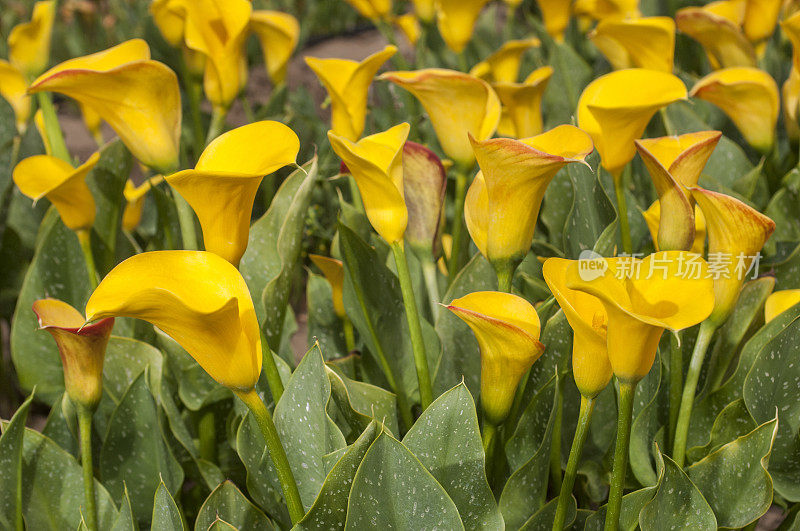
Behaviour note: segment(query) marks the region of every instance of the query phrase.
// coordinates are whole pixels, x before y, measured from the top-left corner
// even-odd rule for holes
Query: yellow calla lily
[[[363,132],[366,114],[368,90],[372,80],[380,67],[397,52],[397,47],[390,45],[359,62],[343,59],[323,59],[306,56],[305,62],[317,76],[327,91],[331,101],[331,129],[338,135],[353,141],[358,140]]]
[[[573,262],[566,270],[566,287],[593,295],[601,300],[608,314],[607,347],[612,370],[622,383],[635,384],[651,370],[661,335],[665,329],[676,331],[698,324],[708,317],[714,306],[714,293],[712,281],[708,276],[708,264],[698,255],[684,251],[664,251],[647,256],[642,260],[631,257],[601,259],[608,266],[599,277],[588,271],[584,260]]]
[[[745,12],[743,24],[744,33],[749,40],[754,44],[758,44],[770,38],[774,32],[776,27],[782,4],[782,0],[747,0],[745,6]]]
[[[84,124],[98,146],[102,145],[104,142],[101,129],[102,125],[102,119],[94,110],[84,105],[79,103],[79,106]]]
[[[408,224],[404,237],[407,243],[422,256],[430,255],[431,259],[440,252],[440,231],[443,218],[447,179],[444,167],[437,155],[423,145],[407,141],[403,149],[403,179],[404,199],[408,213]]]
[[[800,289],[790,289],[773,292],[768,298],[765,303],[765,322],[769,322],[782,313],[791,308],[800,302]]]
[[[541,105],[544,92],[554,71],[551,66],[545,66],[535,70],[521,83],[495,83],[493,87],[500,100],[503,107],[503,117],[507,120],[501,120],[498,130],[499,134],[516,138],[525,138],[537,135],[542,132],[543,126]]]
[[[403,166],[403,148],[410,130],[409,123],[402,123],[385,131],[365,137],[356,143],[332,131],[328,131],[328,137],[334,151],[344,162],[355,180],[362,198],[367,217],[375,230],[387,243],[392,244],[402,240],[408,223],[408,213],[404,197]]]
[[[585,163],[584,158],[593,150],[590,136],[574,126],[564,125],[537,136],[521,140],[499,138],[482,141],[471,140],[481,171],[481,176],[475,178],[468,191],[465,206],[465,215],[469,232],[480,251],[496,268],[499,275],[511,273],[530,249],[541,203],[547,186],[558,171],[567,164],[575,162]]]
[[[719,193],[696,187],[689,189],[704,214],[707,225],[709,245],[708,252],[709,263],[713,266],[715,302],[714,310],[708,320],[717,327],[723,324],[733,310],[743,283],[753,266],[757,267],[761,249],[775,229],[774,221],[735,198]]]
[[[227,261],[210,252],[177,250],[148,252],[135,255],[116,266],[101,282],[86,304],[87,322],[118,315],[145,320],[160,328],[182,346],[216,382],[238,392],[245,392],[252,389],[260,376],[262,356],[260,334],[254,307],[246,283],[236,268]]]
[[[581,291],[571,289],[566,286],[566,270],[574,261],[558,258],[548,258],[543,265],[543,277],[566,317],[573,331],[572,354],[573,377],[582,396],[592,399],[607,386],[611,378],[612,374],[606,343],[606,332],[608,321],[608,316],[602,302],[597,298]]]
[[[285,83],[287,64],[298,43],[300,27],[297,19],[290,14],[277,11],[253,11],[250,20],[250,27],[257,36],[260,42],[266,62],[267,71],[274,85]]]
[[[800,12],[797,12],[792,15],[781,22],[781,27],[784,33],[791,43],[793,50],[793,66],[795,70],[800,70]]]
[[[532,305],[522,298],[508,293],[485,291],[472,293],[452,301],[447,308],[469,325],[479,344],[481,356],[481,384],[480,399],[486,421],[494,425],[500,425],[509,414],[520,379],[541,355],[545,347],[539,342],[540,326],[539,318]]]
[[[14,112],[17,131],[21,135],[25,133],[31,113],[31,103],[30,98],[27,94],[28,85],[23,75],[17,68],[7,61],[0,59],[0,94],[9,104]]]
[[[342,261],[336,259],[314,254],[309,254],[309,258],[321,271],[331,287],[334,312],[340,319],[344,319],[346,315],[343,300],[343,293],[344,271]]]
[[[491,82],[502,83],[516,83],[518,76],[523,53],[530,49],[541,45],[541,41],[537,38],[530,38],[528,39],[506,41],[501,47],[484,60],[474,66],[470,71],[470,75],[476,76]]]
[[[45,197],[56,207],[65,225],[75,231],[88,231],[92,227],[95,217],[95,201],[85,181],[87,175],[99,161],[99,153],[94,153],[84,164],[74,169],[70,164],[58,158],[47,155],[36,155],[22,160],[14,169],[12,178],[22,193],[36,201]]]
[[[702,255],[705,249],[706,229],[706,224],[704,215],[697,205],[694,205],[692,219],[694,223],[693,240],[688,250],[694,253]],[[659,200],[655,200],[646,211],[641,212],[653,240],[656,251],[665,250],[660,248],[659,241],[659,236],[661,220],[661,205]]]
[[[141,185],[136,186],[130,178],[126,181],[123,193],[126,203],[123,212],[122,221],[122,229],[132,233],[137,227],[141,221],[146,195],[154,185],[155,186],[164,180],[162,176],[159,175],[145,181]]]
[[[613,72],[600,77],[588,85],[581,95],[578,105],[578,126],[590,134],[601,157],[602,166],[618,180],[625,166],[631,161],[636,152],[634,140],[641,137],[652,116],[661,108],[676,101],[686,98],[686,89],[682,81],[674,75],[659,71],[640,69],[630,69]]]
[[[11,31],[8,37],[9,53],[9,60],[28,79],[34,78],[46,69],[49,61],[52,32],[56,11],[56,0],[46,0],[34,3],[31,21],[17,25]]]
[[[395,72],[384,73],[378,79],[391,81],[412,93],[421,103],[430,118],[440,144],[446,155],[463,167],[469,168],[474,164],[475,158],[468,136],[470,134],[480,141],[490,138],[494,133],[500,120],[501,110],[499,99],[494,91],[485,81],[470,75],[451,70],[441,69],[424,69],[415,71]],[[452,112],[455,107],[459,112]]]
[[[609,19],[601,21],[589,37],[606,57],[615,69],[642,68],[667,72],[672,72],[673,66],[675,42],[675,22],[669,17],[645,17],[633,19]]]
[[[416,45],[421,35],[421,27],[418,17],[413,13],[408,13],[395,17],[393,21],[395,25],[403,34],[412,46]]]
[[[153,0],[149,8],[155,24],[166,41],[172,46],[177,48],[182,46],[184,42],[186,19],[186,6],[187,0]]]
[[[205,249],[223,257],[237,267],[247,246],[253,202],[263,177],[285,166],[295,163],[299,148],[299,138],[289,127],[274,121],[260,121],[237,128],[220,135],[205,148],[194,169],[181,171],[166,177],[166,181],[190,204],[197,215],[203,231]]]
[[[800,105],[800,72],[794,66],[790,71],[789,76],[782,88],[784,123],[788,135],[791,140],[796,141],[800,136],[800,113],[798,112]]]
[[[151,60],[148,44],[140,39],[133,39],[104,51],[66,61],[44,73],[29,88],[30,93],[45,91],[59,92],[78,101],[87,108],[93,111],[109,124],[136,158],[145,165],[159,169],[174,168],[178,162],[181,116],[180,93],[176,75],[164,64]]]
[[[780,108],[780,100],[777,84],[769,74],[756,68],[739,67],[725,69],[714,72],[699,80],[692,89],[690,95],[710,102],[717,106],[732,120],[749,144],[762,153],[770,153],[775,141],[776,125]]]
[[[474,27],[481,12],[489,0],[436,0],[437,24],[440,33],[448,48],[457,53],[461,53],[472,38]]]
[[[385,18],[392,12],[392,0],[344,0],[349,4],[364,17],[374,20]]]
[[[436,13],[435,0],[411,0],[414,7],[414,11],[420,20],[426,23],[433,23]]]
[[[45,330],[51,334],[56,342],[62,362],[65,387],[68,395],[74,403],[94,410],[102,397],[102,380],[103,366],[106,348],[114,323],[114,317],[109,317],[87,325],[82,314],[68,304],[59,300],[49,298],[37,300],[33,303],[33,310],[37,317],[40,330]]]
[[[756,55],[752,46],[745,36],[739,25],[737,18],[738,12],[731,12],[726,6],[731,6],[730,10],[735,10],[744,4],[727,1],[711,3],[702,8],[690,7],[678,10],[675,18],[678,29],[700,43],[706,52],[710,63],[713,69],[726,68],[741,66],[755,67],[756,63]],[[725,7],[715,10],[713,4]]]
[[[46,127],[44,123],[44,118],[43,113],[41,109],[37,109],[36,113],[34,115],[34,123],[41,140],[43,144],[45,150],[45,154],[52,155],[52,146],[50,145],[49,138],[46,133]]]
[[[558,42],[563,42],[564,38],[564,33],[569,23],[571,4],[571,0],[536,0],[542,15],[545,29],[550,36]]]

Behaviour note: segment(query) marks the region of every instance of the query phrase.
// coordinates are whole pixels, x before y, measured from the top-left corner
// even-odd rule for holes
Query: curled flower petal
[[[706,225],[705,218],[701,209],[695,204],[693,210],[694,232],[694,239],[688,250],[694,253],[702,255],[705,249],[706,231]],[[646,211],[642,212],[643,217],[647,225],[655,246],[656,251],[665,250],[669,249],[661,249],[659,245],[659,233],[661,221],[661,208],[660,201],[656,199]]]
[[[158,28],[165,40],[173,47],[179,47],[183,45],[184,41],[186,21],[186,4],[188,0],[154,0],[150,5],[150,12],[153,17],[153,21]]]
[[[544,92],[554,71],[552,67],[546,66],[533,71],[522,83],[495,83],[493,87],[503,106],[503,114],[507,119],[509,125],[506,134],[515,138],[525,138],[537,135],[542,132],[543,126],[541,105]],[[501,127],[498,127],[498,131],[502,134]]]
[[[800,289],[790,289],[773,292],[767,299],[765,303],[765,322],[769,322],[782,313],[800,303]]]
[[[678,29],[700,43],[705,50],[713,69],[743,66],[752,67],[756,66],[756,56],[754,50],[737,23],[731,20],[732,15],[727,13],[719,14],[707,6],[703,8],[688,7],[678,11],[675,18]]]
[[[608,19],[600,22],[590,38],[606,57],[615,69],[641,68],[666,72],[672,72],[675,46],[675,23],[670,17],[646,17],[631,19]]]
[[[414,11],[419,18],[421,20],[427,23],[433,22],[436,13],[435,0],[411,0],[414,7]]]
[[[309,258],[320,270],[330,285],[332,290],[332,298],[334,311],[341,320],[346,317],[343,299],[344,270],[342,261],[336,259],[314,254],[309,254]]]
[[[143,182],[141,185],[137,186],[129,179],[126,181],[123,193],[126,203],[123,211],[122,222],[122,228],[128,232],[132,232],[136,229],[140,222],[142,217],[144,204],[147,192],[154,186],[163,181],[163,176],[157,176]]]
[[[14,65],[29,79],[34,78],[46,69],[49,61],[52,32],[56,11],[56,0],[45,0],[34,3],[32,17],[30,22],[19,24],[12,29],[8,36],[9,54],[9,61]]]
[[[421,26],[418,17],[413,13],[406,13],[393,19],[394,24],[400,29],[403,34],[412,46],[416,45],[421,35]]]
[[[250,20],[250,26],[259,39],[265,57],[268,74],[274,84],[285,83],[287,64],[298,43],[300,27],[297,19],[290,14],[277,11],[264,11],[253,11]]]
[[[564,33],[569,23],[570,15],[571,2],[560,0],[536,0],[542,14],[545,29],[550,36],[558,42],[563,42],[564,38]]]
[[[344,0],[349,4],[364,17],[374,20],[384,18],[391,13],[392,7],[392,0]]]
[[[470,70],[470,74],[481,78],[491,82],[504,83],[516,83],[518,76],[523,53],[531,48],[541,46],[541,41],[536,38],[528,38],[530,39],[512,40],[506,42],[496,51],[484,60],[477,64]]]
[[[440,252],[439,238],[444,212],[444,204],[447,180],[445,168],[436,154],[421,144],[407,141],[403,149],[403,178],[404,198],[408,213],[408,225],[405,232],[404,240],[418,252],[432,257]]]
[[[752,43],[761,43],[771,37],[775,30],[781,9],[782,0],[747,0],[745,4],[745,12],[743,24],[743,29],[746,36]]]
[[[472,38],[474,27],[481,12],[489,0],[437,0],[435,3],[437,15],[437,27],[448,48],[457,53],[461,53]]]
[[[27,94],[28,85],[22,73],[10,63],[0,59],[0,94],[9,104],[14,112],[17,130],[21,135],[26,131],[28,122],[31,114],[31,103],[30,98]]]

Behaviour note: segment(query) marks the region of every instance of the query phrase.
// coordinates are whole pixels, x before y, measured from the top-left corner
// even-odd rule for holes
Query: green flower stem
[[[263,331],[260,332],[262,347],[262,364],[274,403],[277,404],[281,397],[284,391],[284,387],[280,375],[279,371],[272,352],[269,347]]]
[[[265,439],[266,445],[276,470],[292,523],[295,524],[302,519],[305,513],[297,485],[286,454],[269,410],[253,388],[248,392],[235,392],[253,414]]]
[[[627,166],[618,182],[614,179],[614,184],[618,208],[619,222],[623,252],[631,254],[633,250],[628,215],[627,201],[625,195],[625,178],[629,168]]]
[[[562,531],[564,527],[570,497],[572,493],[577,474],[577,471],[584,445],[588,434],[591,418],[595,404],[595,398],[581,397],[578,422],[570,451],[566,469],[561,486],[552,531]]]
[[[619,521],[624,483],[627,467],[633,405],[636,383],[620,382],[619,389],[618,416],[617,434],[610,488],[604,531],[617,531],[619,527]]]
[[[421,407],[423,411],[433,402],[433,395],[428,366],[428,362],[422,335],[422,330],[406,256],[402,241],[398,241],[391,244],[395,260],[407,319],[414,357],[418,381]]]
[[[42,112],[45,128],[45,133],[52,150],[52,155],[70,163],[72,162],[69,154],[51,97],[50,93],[40,92],[37,95],[37,101]]]
[[[198,423],[199,444],[200,456],[204,459],[211,462],[215,462],[216,450],[215,415],[213,409],[207,408],[202,413]]]
[[[516,266],[517,265],[510,260],[506,260],[494,264],[498,282],[498,291],[508,293],[512,293],[512,282]]]
[[[669,404],[669,428],[666,441],[670,442],[674,440],[675,430],[677,423],[683,385],[683,359],[681,341],[678,331],[670,336],[670,359],[669,363],[670,371]]]
[[[432,317],[435,322],[438,316],[440,297],[438,283],[437,266],[432,255],[424,257],[421,261],[422,272],[428,295]]]
[[[348,353],[353,351],[355,348],[355,343],[354,330],[353,325],[350,319],[345,315],[342,320],[345,340],[345,343]]]
[[[351,194],[352,203],[360,212],[364,212],[364,207],[362,198],[356,182],[354,177],[351,175],[347,177],[350,190]]]
[[[79,433],[85,504],[85,509],[83,513],[87,527],[91,531],[97,531],[98,529],[94,482],[91,438],[92,434],[92,419],[93,411],[84,405],[76,404],[79,427]]]
[[[215,106],[212,111],[211,120],[205,142],[206,146],[219,136],[223,131],[225,127],[228,110],[229,109]]]
[[[84,256],[91,289],[93,290],[98,286],[98,281],[95,264],[91,247],[90,235],[91,233],[90,229],[76,230],[76,234],[81,246],[82,251]]]
[[[683,390],[675,431],[675,435],[673,447],[673,459],[679,467],[683,467],[685,460],[685,454],[689,424],[699,377],[705,355],[717,326],[707,320],[701,324],[692,354]]]
[[[198,250],[198,243],[194,212],[191,207],[181,194],[172,188],[172,196],[177,211],[182,240],[182,248],[186,250]]]
[[[484,417],[482,436],[482,441],[485,457],[486,476],[489,481],[490,485],[493,483],[494,463],[495,451],[497,435],[497,428],[494,424],[487,422]]]
[[[464,218],[464,207],[467,188],[467,184],[468,174],[471,169],[465,169],[457,167],[455,175],[456,182],[453,224],[451,233],[452,237],[452,247],[450,259],[448,263],[448,276],[450,284],[460,270],[462,265],[462,254],[467,243],[466,238],[466,230]]]
[[[192,124],[193,138],[193,151],[195,159],[198,159],[205,145],[205,134],[200,107],[200,103],[202,98],[203,89],[200,81],[192,78],[186,80],[187,86],[187,96]]]

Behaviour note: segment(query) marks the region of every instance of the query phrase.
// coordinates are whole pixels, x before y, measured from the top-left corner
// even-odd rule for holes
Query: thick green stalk
[[[490,485],[493,484],[494,464],[494,460],[497,435],[497,428],[495,425],[488,422],[484,418],[482,434],[482,441],[485,457],[485,461],[486,475],[489,481]]]
[[[454,203],[454,213],[452,229],[451,233],[452,237],[452,247],[450,259],[448,263],[448,282],[452,283],[455,277],[461,268],[461,256],[467,243],[466,238],[467,235],[464,218],[464,206],[467,189],[467,178],[469,169],[465,169],[457,168],[455,176],[456,183]]]
[[[432,255],[421,258],[421,264],[422,272],[428,295],[432,317],[435,323],[438,316],[440,297],[438,283],[437,266]]]
[[[563,386],[560,380],[557,384],[557,409],[553,427],[553,433],[551,442],[550,463],[550,481],[553,492],[559,492],[562,485],[561,456],[561,436],[563,420]]]
[[[673,447],[673,459],[679,467],[683,467],[685,460],[685,454],[689,425],[696,389],[705,355],[717,326],[707,320],[701,324],[692,354],[683,390],[678,417],[676,422],[675,435]]]
[[[98,281],[95,264],[91,247],[90,233],[90,229],[76,230],[76,234],[80,243],[82,251],[84,255],[87,270],[91,289],[93,290],[98,286]]]
[[[203,412],[198,423],[199,444],[200,456],[204,459],[211,462],[215,462],[216,452],[215,414],[211,408],[206,408]]]
[[[202,120],[202,116],[200,108],[200,103],[203,89],[200,81],[192,78],[186,80],[187,88],[187,96],[192,123],[193,139],[193,152],[195,159],[199,158],[205,145],[205,133]]]
[[[628,254],[632,254],[632,242],[628,217],[628,212],[627,203],[625,195],[625,187],[624,180],[625,174],[623,174],[619,180],[614,179],[614,184],[618,208],[619,222],[622,244],[623,251]],[[627,172],[627,167],[625,171]]]
[[[215,106],[212,111],[211,120],[205,143],[206,146],[219,136],[224,131],[228,109]]]
[[[348,353],[353,351],[355,348],[355,343],[354,330],[353,325],[350,319],[345,315],[342,320],[343,327],[345,340],[345,343]]]
[[[180,230],[183,244],[182,248],[186,250],[198,250],[198,244],[194,213],[191,207],[181,194],[174,189],[172,189],[173,200],[177,211]]]
[[[683,386],[683,360],[681,340],[678,331],[670,336],[670,376],[669,399],[669,423],[667,437],[668,444],[674,440],[675,433],[680,405]]]
[[[295,524],[302,519],[305,513],[297,485],[286,454],[269,411],[254,389],[249,391],[236,393],[253,414],[265,439],[266,445],[278,476],[292,523]]]
[[[572,493],[577,475],[577,471],[583,449],[588,434],[592,414],[595,404],[595,399],[582,396],[580,406],[578,421],[560,491],[552,531],[562,531],[564,527],[570,497]]]
[[[40,92],[36,94],[39,106],[42,111],[45,128],[45,133],[52,150],[52,155],[70,163],[72,162],[69,154],[51,97],[50,93]]]
[[[505,261],[493,263],[498,281],[498,291],[507,293],[511,293],[512,289],[512,282],[514,274],[516,268],[516,264],[510,260],[503,260]]]
[[[619,392],[617,436],[614,457],[610,489],[604,531],[617,531],[619,527],[619,519],[625,478],[627,466],[632,416],[632,412],[636,383],[628,383],[620,382]]]
[[[86,525],[90,531],[98,531],[97,515],[95,499],[91,438],[92,432],[92,418],[93,412],[85,406],[76,403],[79,428],[79,433],[84,493],[85,510],[83,514]]]
[[[284,389],[278,368],[272,352],[269,347],[263,331],[261,331],[262,355],[262,363],[273,400],[276,405],[284,392]]]
[[[427,356],[425,350],[419,313],[417,307],[406,256],[402,240],[391,244],[395,260],[403,298],[417,374],[420,396],[420,401],[423,412],[433,401],[432,387],[429,373]]]

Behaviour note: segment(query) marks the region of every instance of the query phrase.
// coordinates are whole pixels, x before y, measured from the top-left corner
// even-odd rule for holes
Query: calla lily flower
[[[507,41],[496,51],[484,60],[475,65],[470,71],[470,75],[475,76],[490,82],[503,83],[513,83],[517,82],[522,57],[523,53],[531,48],[541,46],[541,41],[536,38],[530,38],[528,39]]]
[[[366,114],[368,90],[372,80],[380,67],[397,52],[397,47],[390,45],[359,62],[343,59],[323,59],[306,56],[305,60],[327,91],[331,101],[331,129],[338,135],[353,141],[358,140],[363,132]]]
[[[102,127],[102,118],[92,109],[82,104],[79,104],[81,114],[84,124],[92,137],[99,146],[104,143],[101,127]]]
[[[30,98],[27,94],[28,85],[25,78],[21,72],[9,62],[0,59],[0,94],[11,106],[15,116],[16,128],[20,135],[25,133],[31,114],[31,103]]]
[[[573,331],[572,356],[573,377],[582,396],[593,399],[609,384],[612,374],[606,342],[608,316],[602,302],[597,298],[581,291],[571,289],[566,286],[566,270],[574,261],[558,258],[548,258],[543,265],[543,277],[566,317]]]
[[[84,164],[74,169],[70,164],[56,157],[45,155],[36,155],[22,160],[14,169],[12,177],[21,192],[35,201],[45,197],[56,207],[65,225],[74,231],[89,231],[95,220],[95,203],[92,195],[84,179],[99,161],[99,153],[94,153]]]
[[[601,300],[608,314],[607,335],[608,354],[613,372],[622,383],[635,384],[645,376],[651,369],[662,333],[666,329],[678,331],[702,322],[711,312],[714,306],[714,292],[711,278],[708,278],[708,265],[700,256],[684,251],[663,251],[646,257],[642,260],[632,257],[600,259],[607,266],[605,270],[600,269],[588,271],[583,260],[574,262],[566,269],[565,285],[569,288],[593,295]],[[688,269],[688,263],[696,264],[693,270]]]
[[[11,31],[8,37],[9,53],[9,60],[26,78],[32,79],[45,70],[49,62],[52,32],[56,11],[56,0],[46,0],[34,3],[31,21],[17,25]]]
[[[693,213],[691,219],[694,224],[693,234],[694,238],[688,250],[694,253],[702,255],[705,249],[706,231],[706,224],[704,215],[697,205],[695,204],[693,208]],[[661,204],[659,200],[655,200],[646,211],[641,212],[653,240],[656,251],[667,250],[660,247]],[[681,221],[681,228],[689,223],[689,219]]]
[[[386,131],[365,137],[356,143],[332,131],[328,131],[328,137],[334,151],[344,162],[355,180],[362,198],[367,217],[375,230],[387,243],[392,244],[402,240],[408,223],[408,213],[404,197],[403,166],[403,148],[410,130],[409,123],[402,123]]]
[[[447,308],[469,325],[479,344],[481,356],[481,404],[486,420],[495,426],[501,424],[509,414],[520,379],[541,355],[545,347],[539,341],[540,321],[535,309],[523,298],[507,293],[485,291],[472,293],[454,300]]]
[[[747,0],[745,4],[745,12],[743,24],[744,33],[751,42],[757,45],[762,43],[771,37],[775,30],[781,9],[782,0]]]
[[[186,19],[186,6],[187,0],[154,0],[150,5],[150,12],[152,16],[155,24],[166,41],[172,46],[177,48],[182,46],[184,42]]]
[[[252,389],[260,376],[262,357],[260,334],[253,303],[244,280],[236,268],[227,261],[210,252],[177,250],[148,252],[136,255],[122,262],[109,272],[90,297],[86,307],[87,321],[116,316],[125,316],[148,321],[162,330],[183,347],[213,379],[232,390],[242,393]]]
[[[789,76],[782,88],[784,122],[789,138],[795,142],[800,137],[800,113],[798,112],[800,105],[800,72],[794,66],[790,71]]]
[[[414,11],[418,18],[426,23],[433,23],[436,13],[435,0],[411,0],[414,7]]]
[[[141,221],[146,195],[152,187],[163,181],[163,176],[159,175],[145,181],[137,187],[130,178],[126,181],[123,193],[126,203],[123,211],[122,222],[122,228],[129,232],[133,232],[137,227]]]
[[[431,259],[440,252],[440,231],[444,213],[443,209],[447,183],[446,172],[438,156],[423,145],[407,141],[403,149],[403,180],[404,198],[408,213],[408,225],[405,232],[405,241],[422,256],[430,255]]]
[[[541,104],[544,92],[554,71],[551,66],[545,66],[533,71],[522,83],[495,83],[493,87],[503,105],[503,115],[498,128],[499,134],[516,138],[525,138],[541,134],[543,127]]]
[[[109,317],[87,325],[82,314],[70,305],[59,300],[47,298],[35,301],[32,306],[41,330],[45,330],[51,334],[56,342],[62,362],[65,386],[68,396],[75,403],[94,410],[102,397],[102,376],[105,353],[108,341],[114,325],[114,317]]]
[[[757,259],[763,246],[775,229],[774,221],[735,198],[719,193],[696,187],[690,189],[692,195],[703,212],[707,223],[709,245],[708,252],[709,260],[714,267],[715,277],[713,283],[715,298],[714,310],[708,320],[717,327],[723,324],[733,310],[743,283],[753,266],[757,267]]]
[[[571,1],[557,0],[536,0],[542,15],[545,29],[550,36],[558,42],[563,42],[564,38],[564,33],[569,23],[570,15]]]
[[[747,39],[740,27],[741,20],[744,14],[742,2],[733,2],[729,0],[721,2],[713,2],[701,8],[691,7],[678,10],[675,18],[678,29],[700,43],[706,52],[710,63],[713,69],[726,68],[741,66],[754,67],[756,63],[756,54],[751,44]]]
[[[29,89],[30,93],[45,91],[59,92],[74,99],[98,115],[111,126],[131,152],[139,161],[152,168],[167,169],[177,166],[178,160],[181,117],[180,92],[175,74],[166,65],[150,59],[150,52],[146,42],[139,39],[133,39],[109,49],[90,55],[69,60],[51,69],[35,80]]]
[[[658,250],[690,250],[698,244],[695,232],[694,205],[691,195],[684,189],[696,185],[702,171],[721,137],[721,133],[717,131],[705,131],[696,133],[635,141],[636,147],[650,174],[659,197],[659,205],[651,215],[659,220],[656,243]],[[699,243],[701,252],[704,242],[701,238]]]
[[[619,70],[603,76],[590,83],[584,90],[578,102],[578,126],[590,134],[601,157],[602,166],[618,180],[625,166],[631,161],[636,152],[634,140],[641,137],[649,121],[659,109],[676,101],[687,98],[686,89],[682,81],[674,75],[659,71],[640,69]]]
[[[223,257],[237,267],[247,246],[253,202],[263,177],[285,166],[294,164],[299,150],[299,138],[289,127],[275,121],[262,121],[243,126],[220,135],[205,148],[194,169],[181,171],[166,177],[166,181],[190,204],[197,215],[203,231],[205,249]]]
[[[265,57],[268,75],[274,84],[281,84],[285,82],[287,65],[289,60],[297,45],[300,31],[299,24],[296,18],[289,14],[276,11],[264,11],[253,11],[250,20],[250,27],[259,39]]]
[[[41,109],[37,109],[33,120],[38,133],[42,142],[43,146],[45,150],[45,154],[52,155],[52,146],[50,145],[49,138],[46,133],[46,126],[45,126],[43,113]]]
[[[457,53],[461,53],[472,38],[474,27],[481,12],[489,0],[436,0],[437,23],[439,31],[448,48]]]
[[[340,319],[344,319],[346,315],[343,300],[343,294],[344,272],[342,261],[336,259],[314,254],[308,254],[311,261],[319,268],[330,285],[332,290],[332,296],[334,311]]]
[[[421,35],[421,26],[418,17],[413,13],[407,13],[396,17],[392,20],[398,29],[400,29],[403,34],[412,46],[416,45]]]
[[[638,18],[642,15],[639,9],[639,0],[592,0],[584,3],[576,0],[576,4],[582,3],[585,5],[576,5],[576,12],[580,12],[588,14],[596,20],[630,18]]]
[[[673,68],[675,41],[675,22],[669,17],[646,17],[633,19],[609,19],[601,21],[589,37],[606,57],[615,69],[638,68],[657,70],[670,73]]]
[[[390,15],[392,10],[392,0],[344,0],[349,4],[364,17],[373,20],[383,19]]]
[[[494,133],[500,120],[501,110],[499,99],[494,91],[485,81],[470,75],[451,70],[441,69],[423,69],[423,70],[399,72],[388,72],[380,76],[380,80],[388,80],[411,92],[421,103],[430,118],[440,144],[446,155],[463,167],[470,168],[474,163],[475,157],[467,134],[480,141],[490,138]],[[452,112],[455,107],[459,112]]]
[[[765,303],[765,322],[768,323],[776,317],[799,303],[800,303],[800,289],[790,289],[773,292],[768,298]]]
[[[781,27],[784,33],[791,43],[793,50],[793,68],[796,70],[800,70],[800,12],[797,12],[792,15],[781,22]]]
[[[479,250],[498,269],[498,274],[510,267],[512,272],[530,249],[541,203],[547,186],[558,171],[567,164],[575,162],[585,163],[584,158],[593,150],[590,136],[574,126],[564,125],[537,136],[521,140],[499,138],[482,141],[471,140],[481,171],[480,176],[475,178],[468,191],[465,207],[465,215],[469,232]]]
[[[717,106],[732,120],[749,144],[762,153],[769,153],[774,145],[777,121],[780,107],[780,102],[777,84],[769,74],[756,68],[739,67],[720,70],[712,73],[698,81],[692,89],[690,95],[710,102]]]

